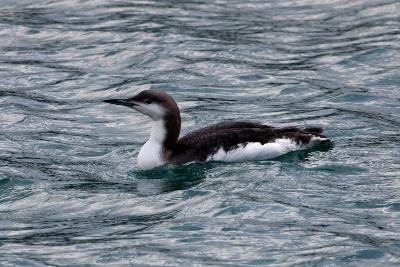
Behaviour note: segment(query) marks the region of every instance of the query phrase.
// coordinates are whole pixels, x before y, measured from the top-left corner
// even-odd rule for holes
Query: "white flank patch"
[[[251,160],[261,160],[274,158],[292,151],[300,150],[308,147],[297,143],[290,139],[277,139],[271,143],[262,144],[258,142],[250,143],[246,145],[241,145],[237,148],[226,152],[222,147],[214,154],[208,157],[206,161],[216,161],[233,162],[237,162]]]

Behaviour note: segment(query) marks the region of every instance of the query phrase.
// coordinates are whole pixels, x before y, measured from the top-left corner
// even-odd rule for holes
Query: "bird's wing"
[[[190,142],[193,140],[200,138],[210,133],[224,131],[224,130],[239,129],[244,129],[248,128],[253,129],[260,129],[271,128],[273,127],[253,122],[239,121],[225,121],[227,122],[222,122],[190,132],[178,140],[182,144],[184,144]]]

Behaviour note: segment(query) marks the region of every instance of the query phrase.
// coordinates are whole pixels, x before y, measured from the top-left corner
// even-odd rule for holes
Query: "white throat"
[[[163,153],[163,143],[166,137],[166,132],[165,125],[163,120],[153,120],[152,123],[152,127],[150,137],[148,141],[143,145],[139,152],[137,159],[137,164],[139,169],[144,170],[148,170],[165,164],[162,153]]]

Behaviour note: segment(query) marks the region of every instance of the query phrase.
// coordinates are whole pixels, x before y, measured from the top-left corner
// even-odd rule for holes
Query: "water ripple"
[[[231,266],[344,266],[396,266],[400,264],[399,181],[400,71],[400,39],[399,2],[394,0],[320,1],[307,0],[267,1],[123,1],[55,1],[5,1],[0,12],[0,80],[0,213],[0,266],[69,266],[73,265],[152,266],[192,266],[196,265]],[[336,145],[327,151],[311,150],[289,154],[272,161],[231,164],[198,164],[143,172],[136,170],[135,159],[141,144],[148,138],[149,122],[139,114],[120,108],[107,106],[100,101],[108,97],[129,96],[144,89],[157,89],[173,94],[181,107],[184,132],[222,120],[237,119],[258,121],[274,125],[322,125]]]

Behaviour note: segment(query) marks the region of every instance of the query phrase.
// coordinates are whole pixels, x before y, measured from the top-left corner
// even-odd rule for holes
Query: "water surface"
[[[400,89],[400,4],[397,0],[383,1],[312,1],[308,0],[264,1],[101,1],[2,0],[0,8],[0,266],[7,266],[255,266],[398,266],[400,262]],[[184,166],[144,172],[137,171],[135,161],[138,151],[148,137],[150,124],[145,117],[128,109],[102,103],[101,99],[130,96],[144,89],[162,90],[173,95],[181,107],[184,133],[202,126],[229,119],[251,120],[273,125],[322,125],[336,146],[329,150],[291,154],[275,160],[229,164],[216,163]]]

